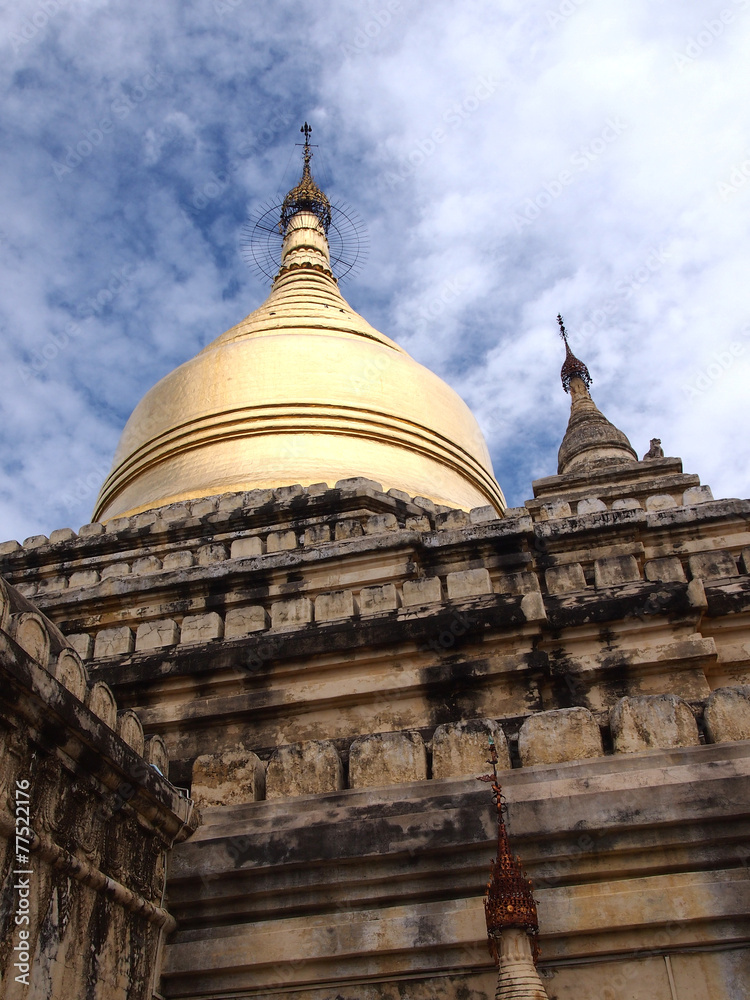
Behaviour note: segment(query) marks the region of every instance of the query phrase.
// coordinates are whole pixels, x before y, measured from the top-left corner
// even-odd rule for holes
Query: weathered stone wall
[[[169,892],[182,926],[167,946],[163,994],[185,998],[237,992],[321,1000],[363,998],[418,997],[492,997],[494,976],[484,942],[481,896],[492,851],[489,802],[471,777],[486,771],[486,739],[494,736],[509,802],[511,835],[537,885],[546,974],[558,1000],[586,992],[613,1000],[666,1000],[729,996],[747,969],[747,825],[740,807],[748,788],[745,739],[750,738],[750,503],[716,500],[672,458],[629,466],[618,475],[560,476],[535,484],[536,498],[500,518],[488,507],[469,512],[449,510],[363,480],[212,498],[0,547],[1,567],[56,621],[87,665],[104,712],[110,687],[122,708],[133,709],[147,734],[164,733],[173,781],[191,785],[207,825],[176,853]]]
[[[162,936],[175,925],[163,904],[166,853],[174,842],[185,838],[196,826],[188,803],[162,777],[168,766],[166,747],[158,736],[145,741],[140,721],[132,711],[119,712],[112,692],[101,681],[90,686],[84,666],[56,628],[20,595],[0,581],[0,878],[3,887],[0,914],[0,971],[3,1000],[151,1000]]]

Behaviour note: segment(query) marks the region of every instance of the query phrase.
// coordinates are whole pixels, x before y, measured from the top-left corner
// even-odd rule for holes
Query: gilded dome
[[[444,382],[359,316],[342,297],[330,265],[325,223],[315,205],[300,200],[284,223],[281,265],[268,299],[256,310],[162,380],[145,395],[128,420],[93,514],[98,521],[131,514],[182,500],[261,488],[335,481],[359,475],[438,503],[466,509],[489,504],[501,512],[505,506],[481,431],[465,402]]]

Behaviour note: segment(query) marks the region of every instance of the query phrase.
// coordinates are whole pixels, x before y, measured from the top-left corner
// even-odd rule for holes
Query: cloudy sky
[[[307,118],[320,145],[313,168],[331,198],[349,204],[366,223],[372,247],[367,267],[341,289],[356,310],[449,382],[474,409],[491,447],[495,472],[512,506],[531,496],[531,479],[553,473],[569,405],[558,380],[562,354],[554,316],[563,312],[574,349],[590,366],[596,402],[644,454],[653,435],[723,497],[750,494],[747,386],[750,369],[750,99],[750,0],[466,0],[327,0],[8,0],[0,6],[1,127],[0,248],[4,293],[0,302],[0,537],[16,539],[86,522],[131,408],[152,384],[261,303],[268,292],[237,253],[241,225],[262,204],[283,195],[299,175],[298,126]]]

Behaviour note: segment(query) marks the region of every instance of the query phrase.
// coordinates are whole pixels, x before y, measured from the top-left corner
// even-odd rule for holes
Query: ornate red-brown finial
[[[498,755],[494,741],[490,735],[489,740],[491,757],[488,762],[492,764],[493,773],[481,776],[477,780],[491,782],[497,810],[498,840],[497,855],[490,867],[491,872],[485,895],[484,903],[490,951],[495,961],[499,964],[498,937],[503,928],[514,928],[523,929],[532,937],[534,962],[538,956],[538,920],[532,885],[523,868],[519,857],[512,854],[503,815],[503,797],[497,774]]]
[[[570,383],[573,377],[577,377],[581,379],[588,390],[592,381],[590,373],[586,365],[577,358],[572,352],[569,345],[567,335],[561,314],[557,314],[557,319],[560,329],[560,334],[565,344],[566,350],[566,356],[561,369],[561,379],[564,390],[568,393],[570,392]]]

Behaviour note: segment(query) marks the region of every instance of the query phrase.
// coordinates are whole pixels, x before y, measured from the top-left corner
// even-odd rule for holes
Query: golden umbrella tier
[[[485,441],[469,408],[446,383],[412,359],[403,349],[368,324],[344,301],[330,268],[327,242],[322,224],[312,212],[300,211],[289,221],[283,245],[281,267],[266,303],[151,388],[128,420],[115,455],[114,464],[97,500],[93,518],[105,520],[194,498],[253,489],[324,482],[362,476],[445,505],[467,509],[488,504],[502,512],[506,503],[494,478]]]

